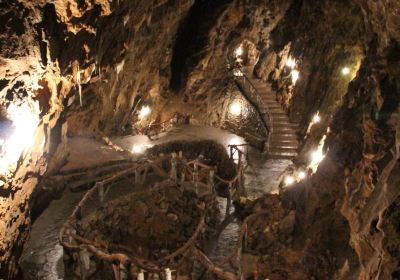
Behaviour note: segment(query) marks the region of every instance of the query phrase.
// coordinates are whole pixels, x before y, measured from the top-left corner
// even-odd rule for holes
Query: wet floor
[[[58,233],[63,223],[72,212],[74,207],[79,201],[83,193],[72,193],[67,189],[59,200],[54,200],[38,219],[34,223],[32,227],[30,237],[25,246],[20,265],[23,272],[24,279],[39,279],[52,280],[63,279],[64,272],[63,261],[63,251],[58,241]],[[177,128],[152,141],[142,136],[121,137],[112,139],[113,143],[127,150],[131,150],[136,145],[148,147],[175,140],[212,139],[226,146],[230,144],[240,144],[244,142],[243,138],[219,129],[208,127],[187,126],[182,128]],[[247,194],[250,198],[254,198],[264,193],[277,192],[278,177],[291,162],[287,160],[269,160],[262,154],[254,150],[250,150],[248,164],[245,173],[245,186]],[[214,263],[219,263],[229,255],[236,246],[240,229],[240,223],[232,216],[215,241],[210,243],[207,249],[207,254]],[[224,217],[227,199],[219,198],[220,211],[223,218]],[[95,146],[112,154],[108,149],[97,142]],[[80,166],[74,163],[72,158],[69,164],[75,168]],[[96,150],[86,156],[96,155]],[[94,158],[90,162],[96,163]],[[229,212],[234,212],[232,207]],[[69,149],[75,149],[72,145]],[[117,158],[121,157],[120,153]]]

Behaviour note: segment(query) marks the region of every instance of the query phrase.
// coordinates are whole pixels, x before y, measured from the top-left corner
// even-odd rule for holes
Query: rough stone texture
[[[300,136],[305,136],[311,118],[317,110],[323,113],[321,124],[314,126],[304,142],[299,161],[307,161],[308,153],[331,127],[325,143],[326,158],[314,176],[304,184],[303,201],[296,201],[296,220],[300,223],[299,236],[306,236],[312,241],[307,245],[318,251],[329,249],[335,255],[339,278],[377,278],[388,279],[398,265],[398,233],[395,222],[398,206],[399,110],[400,4],[395,0],[380,1],[366,0],[342,1],[284,0],[225,0],[213,1],[191,0],[117,1],[97,0],[71,1],[67,0],[39,1],[20,0],[2,2],[0,12],[0,95],[1,121],[6,121],[4,112],[11,102],[39,102],[41,120],[32,150],[21,157],[16,172],[0,189],[0,248],[1,276],[10,278],[16,273],[16,262],[29,225],[29,213],[36,196],[32,194],[38,182],[59,168],[65,157],[65,138],[66,134],[92,136],[130,132],[131,124],[142,127],[147,121],[138,121],[137,111],[146,101],[153,109],[148,121],[164,120],[174,111],[189,111],[199,123],[218,125],[228,105],[223,99],[230,91],[228,66],[234,49],[245,39],[253,42],[261,56],[254,72],[264,80],[272,83],[282,104],[292,119],[301,122]],[[288,54],[297,59],[300,77],[295,86],[291,85],[288,71],[285,67]],[[351,74],[343,78],[339,70],[350,64]]]

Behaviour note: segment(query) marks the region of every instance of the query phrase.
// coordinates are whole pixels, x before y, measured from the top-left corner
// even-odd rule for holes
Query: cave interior
[[[163,0],[9,0],[0,2],[0,279],[147,279],[300,280],[311,279],[388,280],[400,277],[400,0]]]

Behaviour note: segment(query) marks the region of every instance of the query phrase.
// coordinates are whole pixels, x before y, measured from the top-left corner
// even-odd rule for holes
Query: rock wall
[[[0,44],[0,93],[1,121],[7,121],[7,109],[12,104],[20,104],[25,101],[31,104],[38,104],[40,121],[31,149],[23,154],[9,178],[2,178],[0,210],[0,260],[1,264],[0,275],[5,278],[12,278],[16,271],[16,261],[19,257],[21,246],[27,235],[30,223],[29,212],[36,195],[33,191],[43,177],[49,175],[62,164],[66,156],[64,139],[68,135],[77,135],[98,136],[118,132],[129,126],[131,121],[137,121],[137,110],[145,100],[154,104],[156,115],[160,101],[169,82],[169,66],[173,41],[178,25],[194,1],[109,1],[105,0],[85,1],[21,1],[2,1],[0,16],[1,27]]]
[[[29,212],[36,195],[35,188],[40,181],[59,167],[65,159],[65,136],[72,135],[96,136],[126,133],[149,122],[167,119],[174,111],[190,112],[199,123],[217,125],[229,105],[224,98],[231,84],[227,67],[234,50],[244,39],[253,42],[261,55],[254,72],[261,78],[272,83],[281,101],[293,120],[301,123],[300,137],[305,137],[299,161],[307,161],[311,150],[319,143],[323,135],[327,134],[324,152],[329,151],[317,172],[306,184],[304,200],[298,203],[298,219],[303,225],[299,230],[307,235],[320,250],[344,246],[344,253],[336,252],[341,273],[364,279],[371,277],[386,279],[395,268],[398,232],[395,223],[399,191],[395,187],[398,182],[399,114],[399,2],[394,0],[383,1],[361,0],[348,1],[274,0],[220,0],[216,1],[192,0],[117,1],[99,0],[70,1],[66,0],[41,1],[19,0],[2,2],[0,12],[0,122],[7,122],[7,109],[12,104],[30,103],[38,107],[40,121],[31,150],[23,154],[11,176],[3,178],[0,188],[0,275],[10,279],[16,273],[16,261],[29,227]],[[294,84],[292,72],[286,65],[289,56],[295,59],[299,78]],[[147,120],[139,120],[137,112],[144,105],[151,105],[152,111]],[[322,122],[307,132],[310,121],[317,111],[322,113]],[[349,67],[349,74],[342,75],[343,67]],[[325,231],[332,227],[339,231]]]
[[[299,135],[305,138],[299,162],[310,162],[310,154],[325,134],[327,136],[324,147],[325,158],[312,178],[293,188],[288,196],[296,197],[297,205],[298,234],[307,238],[304,244],[324,254],[327,249],[336,256],[336,279],[391,279],[399,265],[397,254],[399,231],[394,229],[392,217],[397,215],[396,205],[400,192],[397,186],[399,178],[398,172],[399,86],[399,28],[395,23],[400,17],[394,0],[384,4],[367,1],[356,1],[352,3],[337,1],[296,1],[291,7],[284,18],[272,33],[273,43],[271,48],[260,60],[255,71],[261,78],[272,83],[277,91],[282,104],[287,110],[292,120],[301,122],[302,128]],[[290,68],[286,63],[289,56],[296,59],[300,78],[294,85],[290,75]],[[317,110],[322,115],[321,123],[315,124],[307,134],[309,124]],[[349,67],[349,74],[343,71],[344,67]]]

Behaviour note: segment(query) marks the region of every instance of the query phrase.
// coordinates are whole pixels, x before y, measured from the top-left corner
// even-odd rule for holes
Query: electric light
[[[299,78],[299,71],[297,70],[292,70],[291,73],[292,83],[295,84]]]
[[[242,106],[240,102],[236,101],[237,102],[234,102],[230,105],[229,110],[231,114],[235,116],[239,116],[240,115],[242,110]]]
[[[132,149],[132,153],[137,154],[144,153],[142,152],[146,149],[145,148],[144,146],[139,144],[140,145],[134,145]]]
[[[298,171],[298,177],[300,180],[304,180],[302,179],[306,178],[306,173],[304,171],[300,171],[299,173]]]
[[[239,46],[235,51],[235,56],[238,57],[242,55],[243,54],[243,50],[242,46]]]
[[[237,77],[242,77],[243,75],[242,71],[238,69],[234,69],[233,71],[233,75]]]
[[[286,67],[287,66],[293,69],[294,68],[296,67],[296,61],[291,57],[289,57],[286,63]]]
[[[311,159],[312,163],[319,164],[324,158],[324,154],[323,156],[322,150],[319,149],[311,153]]]
[[[151,112],[151,110],[149,106],[146,106],[142,107],[139,113],[139,119],[141,119],[141,120],[147,117]]]
[[[295,178],[292,176],[286,176],[285,178],[285,182],[284,180],[285,185],[291,185],[295,182]]]
[[[315,114],[312,121],[314,122],[312,123],[319,123],[321,120],[321,116],[320,118],[319,113]]]
[[[38,105],[37,103],[27,104],[29,103],[24,103],[18,106],[13,103],[11,103],[7,110],[8,117],[12,122],[14,129],[10,136],[2,140],[1,143],[4,153],[0,159],[0,173],[4,174],[13,168],[23,151],[28,148],[31,147],[34,142],[34,134],[39,122],[39,117],[37,112],[39,112]]]
[[[348,67],[344,67],[344,69],[343,67],[341,71],[342,75],[348,75],[350,73],[350,69]]]

